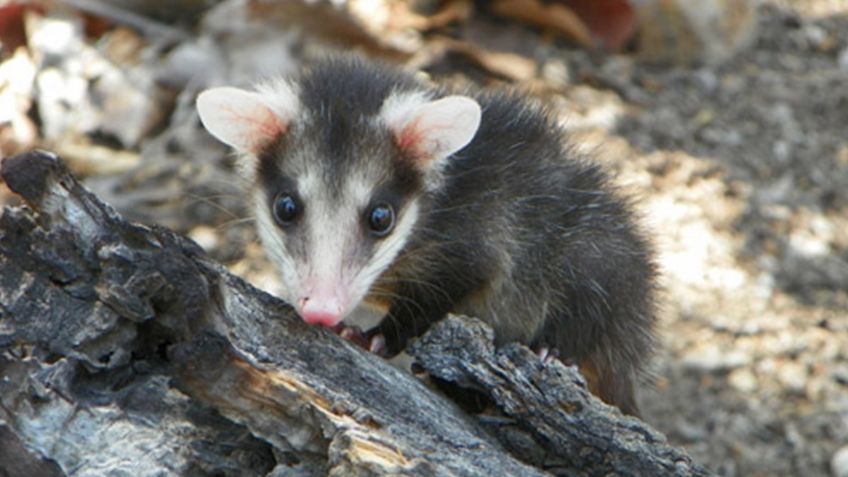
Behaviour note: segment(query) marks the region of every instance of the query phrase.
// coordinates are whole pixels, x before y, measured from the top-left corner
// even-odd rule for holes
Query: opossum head
[[[446,164],[474,137],[480,122],[480,109],[475,100],[464,96],[438,96],[424,88],[414,88],[411,78],[359,78],[355,69],[335,71],[329,66],[293,82],[264,83],[252,91],[226,87],[208,89],[198,96],[197,107],[202,123],[211,134],[239,152],[239,166],[250,187],[249,194],[265,250],[280,269],[286,290],[284,297],[308,323],[335,326],[357,307],[383,272],[391,265],[423,219],[422,200],[439,189]]]

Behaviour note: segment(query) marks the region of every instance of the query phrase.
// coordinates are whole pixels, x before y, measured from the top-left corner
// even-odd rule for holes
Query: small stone
[[[694,76],[696,83],[701,89],[707,93],[712,93],[716,91],[720,84],[719,78],[713,70],[708,68],[702,68],[695,71]]]
[[[829,36],[826,30],[819,26],[814,24],[809,24],[804,29],[804,34],[811,45],[815,47],[820,48],[827,42]]]
[[[793,152],[791,144],[787,141],[783,140],[776,140],[772,146],[772,154],[776,161],[782,164],[788,164],[792,158],[792,154]]]
[[[681,420],[676,423],[675,432],[682,441],[687,442],[701,442],[708,438],[708,434],[703,427],[691,422]]]
[[[831,469],[831,474],[835,477],[848,477],[848,446],[842,446],[833,456],[830,463]]]
[[[830,253],[830,246],[827,235],[822,234],[818,234],[814,231],[807,229],[800,229],[792,232],[789,236],[789,244],[791,248],[791,252],[800,256],[808,259],[816,257],[827,257]]]
[[[845,48],[839,53],[837,61],[838,67],[842,70],[848,72],[848,48]]]
[[[693,119],[693,121],[697,127],[702,127],[707,125],[714,121],[717,115],[715,111],[711,109],[707,108],[708,109],[701,109],[696,115]]]
[[[844,386],[848,386],[848,365],[840,365],[833,370],[831,374],[834,380],[839,384]]]
[[[700,345],[688,351],[683,358],[683,365],[688,369],[700,371],[718,371],[734,369],[750,364],[752,358],[744,352],[739,350],[727,350],[715,345]]]
[[[640,27],[638,47],[639,57],[650,62],[671,62],[683,64],[702,63],[714,64],[724,61],[751,44],[756,35],[757,21],[757,12],[754,1],[746,0],[708,0],[696,2],[681,0],[642,0],[635,3],[640,21]]]
[[[571,74],[568,65],[563,61],[556,58],[545,63],[542,69],[542,77],[551,83],[556,86],[565,86],[569,84],[571,80]]]
[[[728,377],[728,383],[735,389],[741,393],[748,393],[756,391],[759,386],[758,380],[754,373],[749,369],[745,368],[740,368],[731,372]]]
[[[777,376],[780,382],[789,390],[797,392],[803,392],[805,388],[809,375],[809,374],[806,368],[803,364],[795,362],[787,362],[778,367]]]

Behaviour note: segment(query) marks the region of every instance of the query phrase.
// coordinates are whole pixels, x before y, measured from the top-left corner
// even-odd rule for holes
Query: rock
[[[747,368],[742,368],[732,371],[728,377],[728,383],[739,392],[747,394],[756,391],[759,385],[757,378],[751,370]]]
[[[839,54],[837,59],[837,63],[840,69],[844,71],[848,72],[848,47],[844,48]]]
[[[698,371],[722,371],[741,367],[751,363],[751,357],[742,350],[734,349],[729,350],[716,344],[703,344],[687,351],[683,358],[683,363],[686,368]]]
[[[825,46],[831,41],[828,32],[820,26],[816,24],[809,24],[804,27],[803,33],[810,45],[819,49],[825,49]]]
[[[807,383],[809,377],[809,373],[806,366],[800,363],[793,361],[789,362],[783,363],[778,367],[777,374],[778,380],[782,383],[787,390],[798,392],[803,392]]]
[[[708,434],[704,428],[697,424],[682,419],[675,425],[675,432],[679,438],[686,442],[700,442],[704,440],[708,437]]]
[[[848,386],[848,365],[843,364],[838,366],[833,369],[832,373],[832,378],[838,383],[845,386]]]
[[[728,59],[751,43],[756,33],[757,17],[754,2],[746,0],[713,0],[698,2],[692,2],[684,0],[635,0],[635,4],[640,18],[639,45],[639,58],[651,62],[689,64],[718,64]]]
[[[830,463],[831,473],[834,477],[848,477],[848,444],[836,451],[832,458]]]
[[[716,91],[720,85],[720,80],[713,69],[701,68],[694,72],[694,79],[698,87],[706,93],[710,94]]]

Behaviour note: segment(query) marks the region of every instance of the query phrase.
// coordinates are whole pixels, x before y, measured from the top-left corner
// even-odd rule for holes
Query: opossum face
[[[394,261],[421,219],[421,197],[438,189],[444,164],[473,138],[480,121],[480,108],[473,99],[457,95],[432,100],[422,92],[391,93],[371,113],[353,110],[349,103],[340,105],[315,100],[301,101],[297,86],[277,82],[252,92],[231,88],[213,88],[200,94],[197,105],[201,121],[211,134],[239,151],[241,171],[252,186],[250,193],[260,235],[267,253],[278,265],[286,286],[286,299],[306,322],[335,327],[363,300],[376,280]]]

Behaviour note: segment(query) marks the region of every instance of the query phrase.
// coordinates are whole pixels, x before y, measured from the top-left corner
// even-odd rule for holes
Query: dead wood
[[[474,419],[414,378],[324,329],[303,324],[286,304],[257,290],[208,259],[196,244],[163,228],[128,223],[75,180],[55,155],[35,151],[2,161],[2,178],[28,205],[3,210],[0,223],[0,475],[522,475],[707,475],[644,423],[623,416],[590,396],[577,372],[558,363],[542,363],[524,347],[492,348],[488,329],[472,319],[451,319],[423,338],[413,350],[421,364],[439,377],[488,393],[508,417]]]
[[[559,475],[622,475],[645,476],[673,475],[704,476],[710,474],[686,455],[668,444],[666,437],[638,419],[624,415],[616,408],[606,405],[588,391],[585,381],[575,366],[566,366],[557,360],[543,361],[525,346],[510,344],[496,349],[492,344],[493,332],[480,320],[451,316],[436,325],[412,346],[411,352],[425,369],[438,378],[478,391],[492,398],[508,419],[481,420],[513,454]],[[527,448],[527,442],[533,442],[537,448]]]

